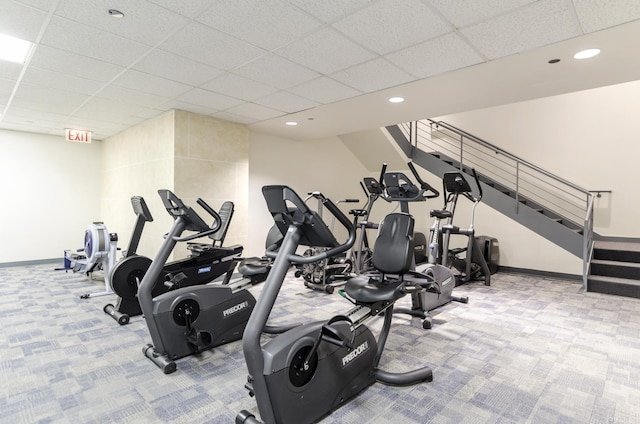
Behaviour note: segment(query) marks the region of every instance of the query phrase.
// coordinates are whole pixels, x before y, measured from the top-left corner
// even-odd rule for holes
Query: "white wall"
[[[638,143],[640,139],[640,121],[637,114],[640,109],[640,81],[628,83],[463,113],[437,118],[452,124],[589,190],[612,190],[611,194],[605,194],[595,203],[595,231],[601,235],[623,237],[640,237],[640,227],[637,216],[640,209],[640,197],[637,193],[640,170],[638,166]]]
[[[67,142],[61,137],[5,130],[0,130],[0,178],[2,190],[2,218],[0,222],[0,232],[2,239],[0,246],[0,263],[53,259],[59,258],[62,266],[64,250],[83,248],[85,230],[92,222],[101,220],[100,209],[100,190],[101,142],[86,144]]]
[[[330,138],[314,141],[300,142],[253,132],[250,136],[249,151],[249,241],[244,251],[249,255],[260,256],[264,254],[266,233],[274,223],[266,207],[261,189],[264,185],[273,184],[288,185],[304,198],[309,191],[320,191],[334,202],[348,198],[357,198],[361,200],[359,204],[346,204],[341,209],[346,213],[351,208],[364,205],[364,195],[358,182],[370,174],[353,154],[338,138]],[[315,202],[310,204],[315,207]]]

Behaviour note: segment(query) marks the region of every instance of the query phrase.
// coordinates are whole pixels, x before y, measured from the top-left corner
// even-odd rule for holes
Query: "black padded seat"
[[[452,216],[452,212],[447,210],[431,210],[430,213],[430,217],[436,217],[440,219],[450,218]]]
[[[253,257],[242,260],[238,266],[238,272],[244,276],[251,276],[268,272],[271,266],[271,261],[268,259]]]
[[[390,278],[389,275],[403,275],[409,271],[413,257],[413,241],[412,237],[414,222],[412,215],[402,213],[393,213],[386,216],[380,225],[380,230],[373,249],[372,264],[382,274],[373,276],[365,275],[355,277],[348,280],[345,286],[345,293],[358,303],[369,304],[384,301],[395,301],[405,295],[405,282],[400,278]]]
[[[370,304],[382,301],[395,301],[405,295],[403,280],[390,280],[380,281],[368,276],[358,276],[348,280],[344,289],[347,295],[356,301],[355,303]]]
[[[205,253],[215,253],[215,258],[225,257],[232,254],[236,255],[241,254],[243,250],[243,246],[239,245],[234,245],[222,247],[216,247],[211,244],[207,244],[193,243],[188,246],[188,249],[195,255],[199,255]]]

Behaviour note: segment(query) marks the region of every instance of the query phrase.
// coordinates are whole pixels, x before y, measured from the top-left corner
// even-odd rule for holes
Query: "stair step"
[[[591,262],[590,274],[594,276],[605,276],[640,280],[640,263],[629,262],[625,262],[614,260],[593,259]]]
[[[608,294],[618,295],[627,297],[640,298],[640,281],[621,278],[600,276],[589,276],[587,283],[587,291]]]
[[[593,255],[594,259],[603,260],[608,260],[624,262],[640,263],[640,251],[634,250],[636,246],[625,246],[625,244],[616,245],[610,244],[604,244],[597,242],[594,245],[594,251]]]

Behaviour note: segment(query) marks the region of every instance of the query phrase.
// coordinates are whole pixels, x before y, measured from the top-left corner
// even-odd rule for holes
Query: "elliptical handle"
[[[378,181],[380,185],[380,186],[384,191],[384,176],[386,172],[387,167],[387,163],[383,163]]]
[[[480,202],[483,196],[483,192],[481,184],[477,173],[474,167],[471,170],[473,175],[478,189],[479,197],[476,199],[475,200],[476,202]]]
[[[420,184],[421,188],[425,193],[430,191],[432,193],[423,196],[428,199],[436,198],[440,195],[439,191],[424,181],[417,172],[412,162],[408,162],[407,164],[419,184]]]
[[[203,199],[199,198],[198,197],[197,202],[207,213],[208,213],[214,218],[214,222],[211,226],[212,233],[218,230],[222,224],[222,220],[218,213],[206,203]]]

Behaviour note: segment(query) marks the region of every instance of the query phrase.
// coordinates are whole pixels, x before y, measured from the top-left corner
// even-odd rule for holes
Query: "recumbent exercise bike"
[[[390,329],[394,303],[408,293],[434,289],[433,279],[425,275],[415,275],[410,282],[402,278],[409,274],[413,255],[413,219],[409,214],[401,213],[390,214],[383,220],[374,246],[372,262],[379,273],[371,276],[360,276],[349,279],[341,293],[355,305],[345,315],[338,315],[326,322],[315,322],[296,327],[262,345],[260,336],[278,296],[290,265],[309,263],[342,254],[353,246],[355,239],[355,230],[350,220],[328,199],[318,192],[314,194],[349,233],[347,241],[340,245],[327,226],[315,211],[310,210],[301,198],[288,186],[265,186],[262,190],[269,210],[284,236],[279,252],[266,252],[276,259],[244,332],[242,345],[249,374],[247,385],[250,395],[255,397],[261,419],[266,423],[295,424],[314,422],[327,415],[376,381],[391,385],[404,386],[432,380],[432,370],[427,366],[403,373],[392,373],[381,370],[378,366]],[[365,323],[379,315],[385,318],[378,340]],[[236,424],[252,424],[260,422],[255,415],[245,410],[240,412],[236,418]],[[295,253],[299,245],[323,247],[327,249],[315,255],[303,256]]]
[[[164,264],[154,283],[152,293],[154,297],[177,288],[208,283],[223,275],[229,280],[243,250],[242,246],[237,245],[221,247],[233,214],[234,206],[232,202],[225,201],[218,212],[221,220],[216,231],[207,234],[213,243],[195,243],[188,246],[191,253],[188,258],[181,259]],[[141,315],[142,311],[138,299],[138,287],[152,262],[150,258],[136,253],[145,223],[152,222],[153,218],[143,197],[133,195],[131,202],[136,219],[129,245],[122,259],[113,266],[109,275],[113,290],[119,296],[114,304],[106,304],[102,310],[121,325],[129,323],[131,317]]]

